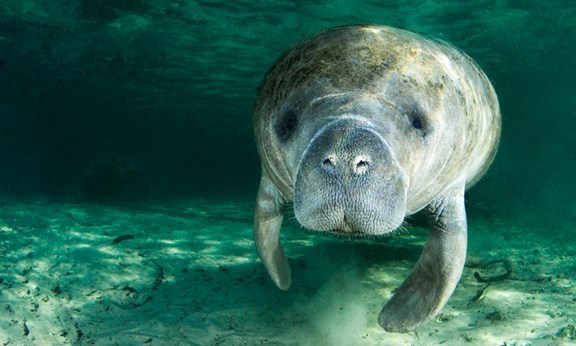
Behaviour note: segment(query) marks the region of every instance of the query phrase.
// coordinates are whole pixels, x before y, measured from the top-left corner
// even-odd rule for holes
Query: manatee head
[[[406,165],[406,159],[419,153],[415,148],[424,146],[420,134],[423,120],[412,119],[391,104],[370,96],[362,95],[339,95],[308,102],[311,106],[281,113],[274,123],[276,136],[283,150],[283,160],[291,174],[295,215],[298,222],[307,229],[347,235],[376,235],[389,233],[400,226],[407,212],[406,204],[410,167]]]

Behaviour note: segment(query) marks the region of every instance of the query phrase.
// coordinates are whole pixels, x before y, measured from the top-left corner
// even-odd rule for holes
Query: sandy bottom
[[[80,204],[56,204],[43,201],[3,201],[0,206],[0,345],[406,345],[576,345],[576,245],[570,229],[536,229],[476,213],[469,213],[469,255],[461,283],[440,316],[415,332],[402,334],[384,332],[377,324],[378,313],[393,291],[403,280],[420,254],[426,235],[426,229],[414,227],[392,237],[358,240],[319,235],[301,230],[285,221],[283,241],[293,269],[293,287],[285,292],[278,290],[268,278],[256,255],[251,239],[252,206],[250,202],[219,203],[194,200],[165,205],[123,206]],[[477,301],[470,302],[486,284],[477,281],[473,272],[488,276],[506,272],[501,262],[482,268],[488,262],[503,259],[511,263],[512,273],[507,279],[491,284]]]

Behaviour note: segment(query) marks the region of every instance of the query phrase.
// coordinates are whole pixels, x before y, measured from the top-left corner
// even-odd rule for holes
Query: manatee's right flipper
[[[411,331],[434,317],[445,304],[453,292],[460,278],[465,261],[467,242],[467,228],[464,201],[464,188],[462,187],[455,192],[438,198],[429,205],[426,210],[429,221],[432,226],[424,250],[415,266],[408,277],[380,313],[379,318],[379,323],[385,330],[393,332],[406,332]]]
[[[285,209],[287,204],[282,194],[266,174],[263,171],[257,198],[254,225],[254,239],[259,256],[271,278],[278,287],[283,290],[287,290],[291,284],[291,270],[286,257],[280,243],[280,230]]]

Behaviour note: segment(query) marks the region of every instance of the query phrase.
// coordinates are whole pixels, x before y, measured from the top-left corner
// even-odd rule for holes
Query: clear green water
[[[59,335],[61,327],[41,324],[56,318],[42,300],[55,283],[49,276],[60,277],[70,269],[59,269],[56,250],[52,264],[42,267],[42,255],[54,252],[39,245],[55,236],[51,231],[90,240],[89,244],[69,243],[76,252],[90,245],[105,253],[110,250],[97,240],[129,233],[140,234],[138,247],[126,249],[162,260],[173,286],[151,295],[162,303],[141,322],[151,328],[159,316],[172,316],[171,324],[155,330],[152,344],[183,344],[196,339],[198,344],[310,344],[345,340],[350,344],[404,343],[431,344],[443,341],[435,330],[450,331],[450,341],[481,343],[555,344],[575,339],[565,327],[576,324],[574,300],[574,230],[576,223],[576,4],[568,0],[415,1],[251,1],[117,0],[7,0],[0,3],[0,193],[3,199],[0,234],[0,310],[0,342],[7,344],[42,344],[35,326],[43,326],[43,335]],[[516,264],[516,281],[499,286],[500,294],[480,308],[467,306],[466,301],[476,290],[471,268],[448,307],[451,319],[430,326],[417,337],[397,340],[378,330],[374,320],[381,305],[404,275],[393,268],[409,269],[416,258],[426,231],[414,229],[406,236],[385,244],[313,236],[286,222],[289,256],[303,268],[300,283],[291,293],[278,292],[266,278],[249,242],[253,203],[260,170],[252,133],[251,114],[257,86],[268,68],[282,52],[301,39],[330,26],[368,22],[397,26],[447,40],[470,54],[490,77],[499,95],[503,118],[503,136],[498,156],[487,176],[467,195],[470,231],[470,259],[480,262],[509,256]],[[89,297],[90,281],[79,280],[71,301],[56,295],[64,315],[78,322],[85,335],[79,341],[66,336],[46,339],[49,344],[110,340],[89,327],[99,323],[105,328],[105,310],[84,311],[81,307],[94,303]],[[186,201],[203,212],[153,218],[159,228],[149,229],[138,222],[137,212],[109,211],[107,206],[120,203],[153,204],[169,210],[172,200]],[[89,221],[69,221],[63,210],[75,209],[80,202],[87,218],[104,217],[112,229],[95,228]],[[183,294],[192,286],[202,300],[186,300],[181,308],[158,297]],[[114,329],[118,344],[140,344],[147,339],[129,339],[137,328]],[[29,267],[51,274],[37,283],[22,274]],[[138,311],[119,308],[113,314],[124,317],[118,322],[134,321]],[[373,255],[371,245],[389,250],[407,248],[396,256]],[[359,292],[337,269],[344,265],[343,274],[364,283]],[[199,277],[198,282],[175,274],[185,268]],[[485,319],[495,309],[505,314],[500,322]],[[88,261],[86,255],[61,254],[71,261]],[[202,284],[203,270],[219,279]],[[196,258],[205,240],[213,249]],[[24,319],[30,320],[28,337],[22,334]],[[42,293],[33,297],[26,291],[38,286]],[[114,285],[101,285],[93,289],[104,292]],[[541,277],[550,278],[540,287],[534,287]],[[110,270],[102,259],[99,273]],[[524,315],[509,306],[525,306]],[[339,252],[347,254],[352,260],[338,259]],[[334,325],[349,325],[339,334]],[[233,311],[227,303],[242,302]],[[161,334],[175,325],[178,332]],[[166,245],[172,237],[179,246]],[[170,226],[181,230],[171,236]],[[145,239],[160,245],[150,248]],[[350,313],[338,316],[339,307]],[[28,305],[39,304],[31,314]],[[553,306],[569,306],[561,312]]]

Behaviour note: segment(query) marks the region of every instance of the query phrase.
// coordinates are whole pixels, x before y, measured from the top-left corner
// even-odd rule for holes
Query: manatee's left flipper
[[[467,227],[464,200],[464,189],[462,186],[457,192],[436,199],[426,209],[428,220],[432,225],[426,245],[418,261],[408,277],[380,313],[379,318],[379,323],[385,330],[393,332],[406,332],[411,331],[434,317],[445,304],[453,292],[460,278],[465,261],[467,242]]]
[[[260,258],[273,281],[281,290],[287,290],[291,284],[291,270],[286,257],[280,243],[280,231],[283,217],[286,206],[286,202],[284,197],[280,191],[265,173],[263,173],[257,197],[254,224],[254,239]]]

